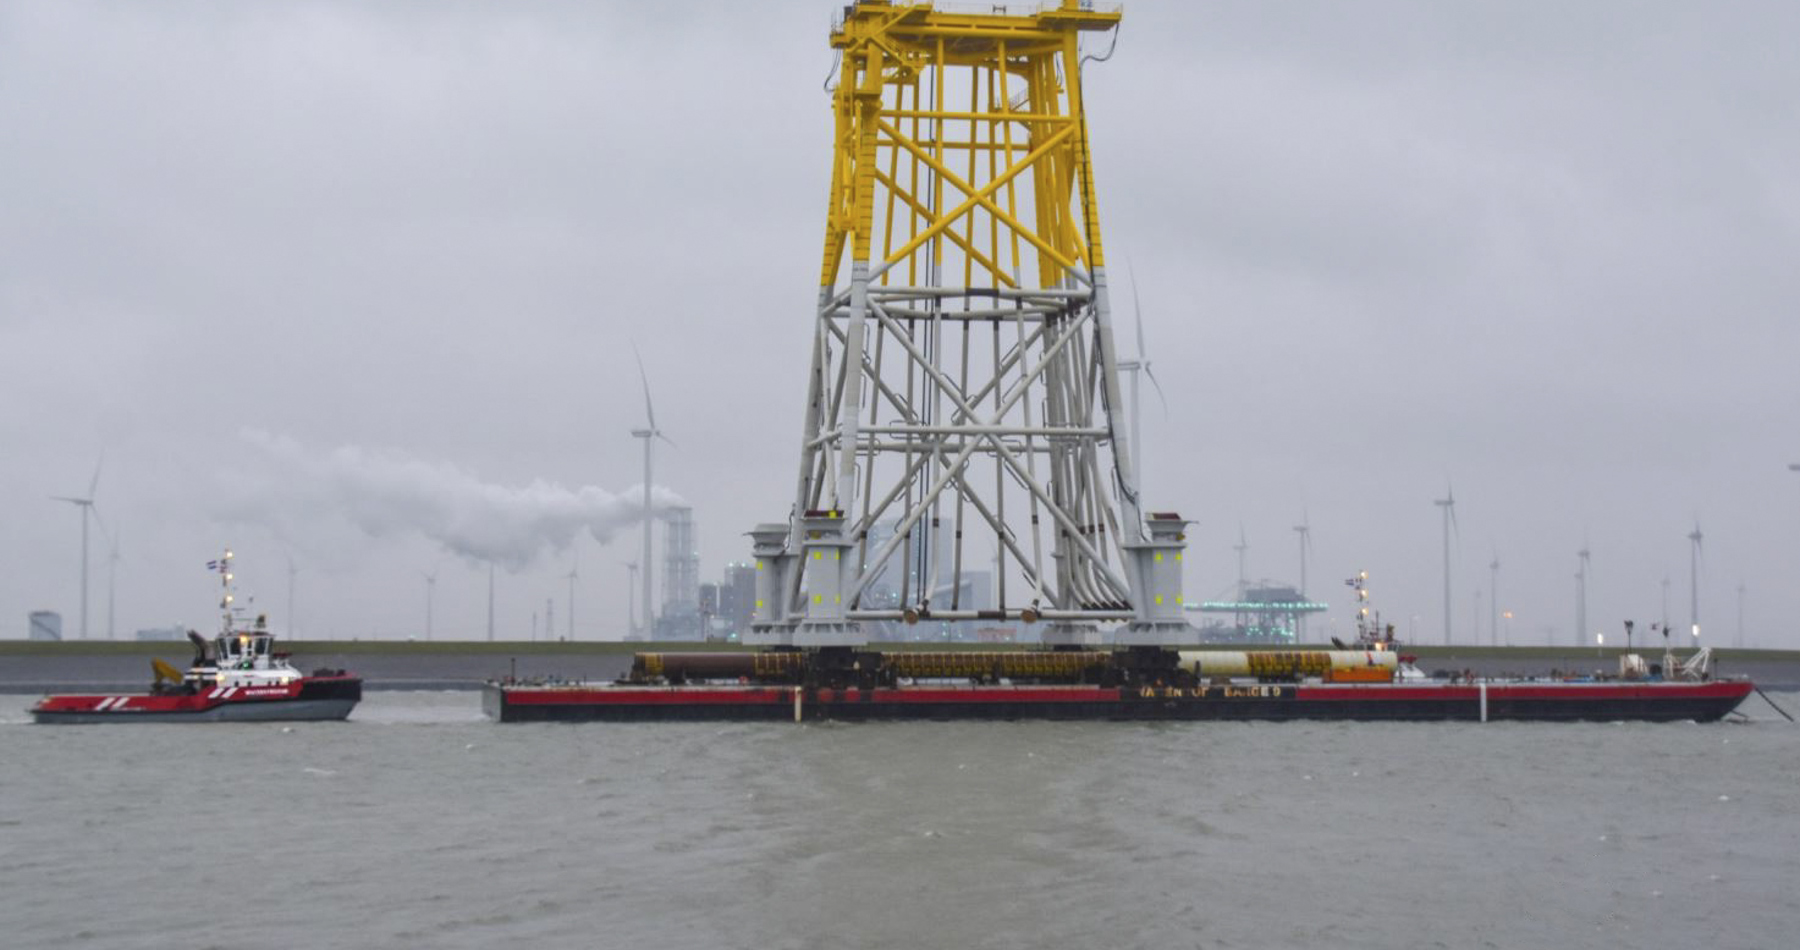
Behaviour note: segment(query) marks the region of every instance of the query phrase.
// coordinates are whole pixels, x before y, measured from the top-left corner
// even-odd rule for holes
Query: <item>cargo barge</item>
[[[1139,721],[1173,720],[1566,721],[1717,721],[1735,709],[1755,687],[1748,681],[1711,678],[1707,653],[1652,667],[1633,654],[1623,658],[1617,676],[1537,679],[1427,678],[1404,656],[1385,650],[1176,651],[1157,648],[1126,648],[1113,651],[1088,650],[1003,653],[883,653],[822,650],[726,654],[638,654],[630,674],[614,683],[598,684],[493,681],[484,686],[483,711],[498,722],[587,721],[846,721],[995,719]]]

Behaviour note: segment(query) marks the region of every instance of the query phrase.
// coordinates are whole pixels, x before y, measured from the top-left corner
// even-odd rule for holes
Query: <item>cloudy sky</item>
[[[117,537],[116,628],[209,624],[213,580],[201,566],[227,543],[238,548],[246,592],[283,614],[292,557],[301,635],[391,637],[422,634],[426,571],[437,571],[436,636],[484,635],[487,557],[500,562],[500,635],[521,637],[580,557],[579,635],[619,637],[636,534],[627,494],[641,483],[641,398],[629,340],[640,347],[673,448],[661,454],[657,481],[696,509],[705,580],[748,553],[744,530],[785,516],[794,473],[827,178],[830,2],[98,3],[0,2],[0,637],[23,637],[28,610],[54,608],[78,626],[79,514],[50,495],[83,494],[102,457],[97,508]],[[1429,643],[1443,637],[1441,522],[1432,501],[1453,484],[1460,528],[1454,551],[1454,636],[1466,641],[1495,555],[1514,640],[1574,639],[1576,550],[1591,548],[1590,626],[1660,620],[1665,576],[1672,620],[1688,618],[1689,530],[1705,531],[1700,610],[1709,638],[1734,639],[1740,583],[1752,643],[1800,648],[1800,390],[1800,63],[1791,54],[1800,8],[1788,3],[1129,2],[1116,54],[1085,75],[1108,256],[1136,270],[1154,365],[1170,402],[1144,419],[1150,504],[1190,516],[1189,598],[1227,593],[1243,528],[1251,576],[1294,580],[1301,515],[1313,524],[1312,585],[1349,625],[1338,579],[1365,568],[1385,616]],[[90,631],[106,633],[107,541],[95,530]]]

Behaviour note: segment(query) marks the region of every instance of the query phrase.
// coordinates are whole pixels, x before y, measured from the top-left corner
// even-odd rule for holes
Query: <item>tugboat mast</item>
[[[228,634],[233,629],[234,611],[234,574],[230,568],[234,554],[228,547],[219,561],[214,562],[219,573],[222,589],[220,607],[222,611],[223,631]]]

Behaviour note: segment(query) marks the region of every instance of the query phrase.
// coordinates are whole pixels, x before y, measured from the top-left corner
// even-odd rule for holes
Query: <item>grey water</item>
[[[1753,696],[1749,722],[1708,724],[1005,723],[502,725],[484,722],[474,693],[373,692],[346,723],[35,727],[19,708],[0,711],[0,946],[11,948],[481,948],[527,942],[550,947],[1307,947],[1792,947],[1800,942],[1800,732]],[[1799,713],[1800,694],[1774,698]]]

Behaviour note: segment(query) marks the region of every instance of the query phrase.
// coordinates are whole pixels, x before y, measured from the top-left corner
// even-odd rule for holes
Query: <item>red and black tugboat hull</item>
[[[47,696],[30,710],[36,722],[47,724],[81,724],[131,722],[252,722],[337,721],[346,719],[361,699],[362,680],[353,676],[312,676],[282,686],[213,687],[189,693],[86,695]]]
[[[1754,688],[1748,681],[1716,681],[1693,683],[1645,683],[1335,684],[1210,685],[1185,688],[1137,687],[962,685],[833,689],[770,685],[732,686],[590,686],[490,684],[484,690],[484,712],[499,722],[585,721],[1008,720],[1119,721],[1203,720],[1523,721],[1716,721],[1732,711]]]

